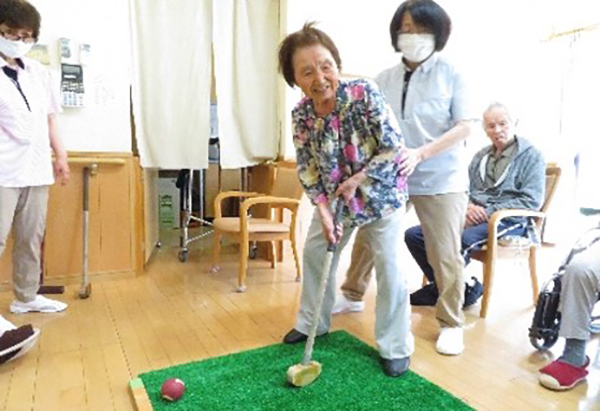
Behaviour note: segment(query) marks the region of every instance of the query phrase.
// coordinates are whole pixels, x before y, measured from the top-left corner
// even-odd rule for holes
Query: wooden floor
[[[94,283],[91,299],[76,300],[77,287],[72,286],[59,298],[71,304],[66,313],[50,314],[5,315],[8,319],[19,325],[29,322],[42,329],[40,342],[27,356],[0,368],[0,410],[134,410],[128,391],[128,382],[142,372],[280,342],[283,336],[293,325],[302,286],[294,281],[295,273],[289,253],[285,263],[272,270],[266,261],[251,261],[247,293],[234,293],[237,263],[236,248],[226,248],[221,273],[210,274],[210,240],[195,245],[202,248],[191,252],[188,263],[178,262],[176,247],[166,245],[153,257],[144,276]],[[600,410],[600,336],[595,336],[588,346],[588,354],[592,360],[588,382],[569,392],[561,393],[549,392],[538,385],[536,371],[562,351],[558,343],[550,353],[537,353],[529,344],[527,333],[533,313],[529,280],[523,264],[507,263],[502,265],[497,278],[488,318],[483,320],[478,317],[479,304],[467,311],[466,351],[459,357],[443,357],[434,352],[438,329],[432,308],[413,308],[412,327],[416,341],[416,350],[412,358],[412,370],[454,394],[478,410]],[[334,317],[334,329],[345,329],[369,344],[373,344],[375,286],[370,286],[365,312]],[[556,268],[556,248],[542,250],[540,273],[549,273]],[[410,289],[416,289],[422,279],[414,263],[407,263]],[[12,298],[11,292],[2,292],[0,296],[0,312],[5,313]],[[350,253],[347,248],[338,274],[338,281],[342,280]],[[474,262],[469,268],[469,274],[481,276],[481,266]]]

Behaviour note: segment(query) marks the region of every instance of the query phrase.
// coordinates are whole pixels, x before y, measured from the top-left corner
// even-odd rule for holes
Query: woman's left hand
[[[403,177],[407,177],[411,175],[419,163],[423,161],[423,152],[419,149],[406,149],[405,156],[402,161],[400,165],[400,173]]]
[[[355,174],[351,177],[339,185],[335,193],[335,196],[342,196],[347,204],[354,198],[356,190],[360,185],[366,178],[366,174],[362,171]]]
[[[55,160],[53,164],[54,175],[55,179],[59,181],[61,185],[66,185],[70,179],[70,170],[67,159],[66,157],[60,157]]]

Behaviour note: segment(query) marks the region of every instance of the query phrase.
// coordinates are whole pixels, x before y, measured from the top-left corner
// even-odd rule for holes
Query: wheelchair
[[[585,246],[580,246],[581,239],[577,244],[570,252],[565,262],[561,265],[559,269],[544,285],[539,295],[531,327],[529,329],[529,334],[530,342],[537,350],[548,350],[557,342],[561,321],[561,314],[559,310],[560,297],[563,277],[565,269],[575,255],[587,249],[595,242],[600,240],[600,237],[596,237]],[[600,315],[591,317],[590,330],[593,333],[600,333]],[[586,234],[596,230],[600,229],[600,225],[590,230]],[[598,295],[598,301],[600,301],[600,292]]]
[[[561,314],[559,310],[560,295],[562,282],[563,272],[554,275],[543,287],[538,299],[531,327],[529,329],[529,333],[530,343],[538,350],[548,350],[556,343],[558,339],[561,320]],[[590,328],[590,332],[595,333],[600,333],[600,315],[591,317]],[[600,292],[598,296],[598,301],[600,301]]]

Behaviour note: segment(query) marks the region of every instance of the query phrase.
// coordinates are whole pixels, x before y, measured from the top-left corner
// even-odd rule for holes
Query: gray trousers
[[[410,356],[414,350],[414,340],[411,330],[409,297],[405,277],[400,266],[398,252],[402,236],[398,235],[402,230],[403,209],[399,209],[389,216],[363,226],[359,230],[372,247],[377,281],[375,340],[381,357],[388,359],[396,359]],[[317,335],[323,334],[331,328],[332,322],[331,314],[335,299],[336,281],[335,273],[338,265],[341,252],[348,242],[353,231],[352,227],[344,227],[344,232],[335,252],[330,273],[322,273],[328,244],[323,234],[319,212],[316,208],[308,232],[303,255],[303,269],[304,273],[301,303],[295,326],[296,330],[308,334],[318,299],[317,290],[323,274],[329,276],[326,288],[317,331]]]
[[[562,317],[559,335],[565,338],[588,340],[590,335],[589,329],[591,316],[594,306],[598,301],[598,293],[600,289],[600,240],[586,250],[574,256],[573,260],[566,267],[562,282],[560,309]]]
[[[48,195],[48,186],[38,186],[34,187],[14,188],[0,187],[0,256],[4,253],[8,236],[12,228],[14,244],[13,249],[13,287],[16,298],[23,302],[29,302],[35,299],[39,288],[41,269],[41,247],[45,229]]]

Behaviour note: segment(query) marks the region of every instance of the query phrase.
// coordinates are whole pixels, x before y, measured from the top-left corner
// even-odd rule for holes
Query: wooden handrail
[[[126,162],[126,160],[121,158],[115,158],[93,157],[68,157],[68,163],[73,164],[96,164],[101,165],[99,164],[106,165],[124,165]]]

